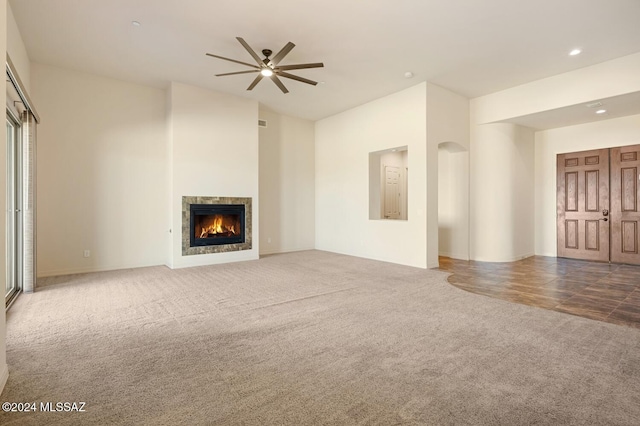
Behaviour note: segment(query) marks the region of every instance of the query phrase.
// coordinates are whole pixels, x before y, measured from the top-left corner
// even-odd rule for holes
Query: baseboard
[[[453,259],[462,260],[468,261],[469,259],[468,255],[464,255],[460,254],[445,252],[439,252],[439,256]]]
[[[341,251],[333,249],[323,248],[315,248],[315,250],[322,251],[360,258],[365,259],[396,264],[405,266],[418,268],[423,269],[429,269],[429,266],[418,265],[397,261],[399,260],[379,257],[374,257],[362,254],[356,254],[348,252]],[[431,267],[436,267],[439,265],[435,265]]]
[[[549,257],[557,257],[557,253],[538,253],[534,255],[536,256]]]
[[[501,258],[493,258],[489,259],[481,257],[476,257],[470,260],[485,262],[492,262],[496,263],[507,262],[513,262],[525,259],[533,256],[536,254],[531,253],[530,254],[526,254],[518,256]]]
[[[144,264],[129,264],[100,267],[92,267],[74,268],[55,270],[43,271],[38,274],[38,278],[43,278],[57,276],[89,273],[113,271],[117,270],[143,268],[157,266],[166,266],[166,262],[158,262],[160,263]]]
[[[6,364],[5,363],[0,374],[0,393],[2,393],[8,379],[9,375],[8,365]]]
[[[261,256],[271,255],[276,254],[282,254],[295,252],[304,251],[314,250],[316,248],[312,247],[307,247],[305,248],[286,248],[279,250],[272,250],[262,251],[258,254]]]

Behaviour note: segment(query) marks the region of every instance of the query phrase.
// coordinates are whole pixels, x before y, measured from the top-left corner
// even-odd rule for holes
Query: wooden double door
[[[640,145],[562,154],[557,155],[557,225],[558,257],[612,262],[617,263],[640,264]]]

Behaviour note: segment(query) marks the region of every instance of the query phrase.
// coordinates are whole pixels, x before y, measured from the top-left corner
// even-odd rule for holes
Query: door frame
[[[9,124],[12,128],[11,141],[7,132],[6,157],[7,174],[6,203],[6,230],[7,236],[6,259],[7,265],[5,295],[5,306],[8,308],[22,290],[23,278],[23,239],[24,235],[23,212],[23,158],[21,126],[21,121],[15,116],[11,110],[7,109],[6,117],[7,131],[9,132]],[[11,283],[11,289],[7,288]]]
[[[640,144],[565,153],[556,154],[556,229],[557,257],[563,257],[584,260],[594,260],[612,263],[640,265],[640,168]],[[586,246],[588,245],[587,226],[601,230],[606,230],[606,235],[599,233],[602,246],[606,246],[606,253],[596,256],[596,251],[589,252]],[[594,192],[600,191],[599,206],[588,209],[585,198],[589,198],[586,182],[589,174],[594,177],[599,171],[601,177],[595,190],[591,187],[591,199]],[[571,195],[576,206],[575,210],[567,209],[568,192],[573,191],[567,183],[575,184],[576,192]],[[602,164],[597,164],[596,155],[601,159],[606,158],[606,172]],[[571,222],[575,229],[569,237],[567,222]],[[581,186],[585,194],[579,194]],[[575,215],[567,221],[565,217]]]

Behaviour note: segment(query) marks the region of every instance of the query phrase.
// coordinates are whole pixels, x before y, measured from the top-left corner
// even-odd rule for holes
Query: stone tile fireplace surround
[[[202,254],[219,253],[247,250],[252,249],[252,199],[245,197],[212,197],[182,196],[182,255],[186,256]],[[191,247],[190,240],[191,205],[202,205],[205,204],[219,204],[223,205],[234,204],[244,204],[245,208],[245,239],[244,243],[239,243]]]

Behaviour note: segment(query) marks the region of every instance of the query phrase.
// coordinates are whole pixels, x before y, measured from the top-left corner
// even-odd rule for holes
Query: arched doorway
[[[469,260],[469,151],[464,147],[456,142],[449,141],[438,144],[438,254],[442,256],[458,259]]]

